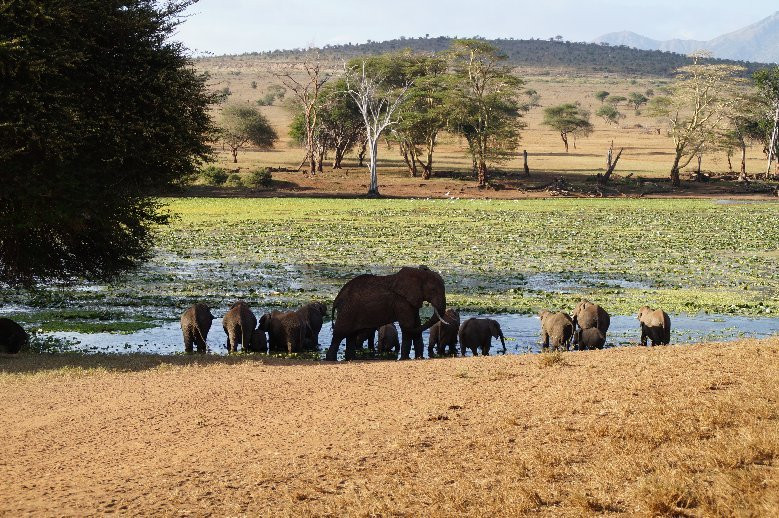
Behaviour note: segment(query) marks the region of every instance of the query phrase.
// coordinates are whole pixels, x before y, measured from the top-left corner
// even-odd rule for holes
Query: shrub
[[[253,89],[257,89],[258,85],[256,81],[252,81],[251,84],[251,88]]]
[[[228,177],[228,172],[224,169],[220,167],[212,165],[210,165],[201,170],[201,176],[205,181],[208,185],[218,186],[223,185],[227,181]]]
[[[261,99],[257,100],[257,104],[261,106],[272,106],[276,98],[275,94],[269,93],[264,95]]]
[[[228,186],[235,187],[241,187],[244,185],[242,180],[240,176],[235,173],[231,173],[227,179],[226,183]]]
[[[249,186],[253,188],[269,188],[272,184],[272,175],[271,171],[267,168],[263,168],[254,170],[250,173],[246,183]]]

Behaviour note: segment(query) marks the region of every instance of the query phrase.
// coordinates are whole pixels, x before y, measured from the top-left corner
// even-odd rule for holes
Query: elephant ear
[[[416,268],[404,267],[398,273],[393,276],[394,278],[391,284],[391,289],[394,293],[408,301],[413,307],[418,308],[422,307],[424,300],[424,277],[423,272]]]

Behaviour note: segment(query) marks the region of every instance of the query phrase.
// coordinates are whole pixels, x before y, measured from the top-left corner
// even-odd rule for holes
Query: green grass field
[[[631,315],[643,304],[660,306],[670,313],[715,313],[762,316],[779,316],[779,229],[776,225],[779,203],[721,204],[711,200],[527,200],[519,201],[284,199],[171,199],[168,208],[175,217],[171,225],[160,229],[155,258],[136,272],[108,286],[54,287],[35,294],[3,291],[6,302],[31,307],[15,313],[21,321],[50,330],[109,330],[115,320],[117,333],[147,327],[158,321],[172,320],[193,300],[204,300],[215,307],[243,297],[257,307],[293,306],[312,299],[331,301],[344,281],[362,272],[389,273],[404,265],[425,264],[441,272],[447,284],[448,304],[485,312],[533,313],[543,308],[571,309],[581,296],[593,298],[614,314]]]

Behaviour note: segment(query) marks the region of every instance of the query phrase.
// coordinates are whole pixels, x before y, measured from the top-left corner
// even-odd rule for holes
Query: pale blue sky
[[[202,0],[190,10],[190,17],[179,29],[177,37],[197,54],[208,52],[218,54],[294,48],[351,42],[379,41],[404,36],[471,36],[529,38],[546,38],[559,34],[572,41],[589,41],[607,32],[630,30],[656,39],[687,38],[706,40],[753,23],[774,13],[779,7],[776,0],[721,1],[717,0],[547,0],[525,1],[497,0],[340,0],[334,1],[294,0]]]

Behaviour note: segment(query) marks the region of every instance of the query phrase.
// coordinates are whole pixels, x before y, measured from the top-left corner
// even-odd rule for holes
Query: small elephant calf
[[[210,309],[206,304],[200,303],[196,303],[185,311],[181,316],[180,321],[183,337],[185,352],[189,353],[193,353],[193,344],[197,346],[198,353],[205,353],[207,349],[207,345],[206,341],[213,321],[216,317],[212,315]]]
[[[460,327],[458,335],[461,349],[461,353],[464,357],[466,353],[466,348],[470,348],[475,357],[477,354],[477,349],[481,347],[482,355],[487,356],[489,353],[492,338],[499,338],[503,348],[503,352],[506,353],[505,339],[499,323],[495,320],[491,319],[477,318],[469,318]]]
[[[293,353],[302,352],[308,328],[308,324],[303,320],[297,311],[282,312],[274,310],[270,313],[262,316],[259,323],[259,330],[268,332],[268,339],[269,351]]]
[[[539,313],[541,324],[541,338],[544,349],[561,350],[568,350],[570,346],[570,342],[574,332],[574,323],[570,316],[562,312],[553,313],[549,311],[545,310]]]
[[[7,318],[0,318],[0,353],[15,354],[19,353],[22,348],[29,340],[29,336],[19,324],[12,320]]]
[[[254,337],[254,332],[257,325],[257,319],[247,303],[243,301],[238,301],[232,305],[223,318],[223,328],[227,336],[227,346],[228,352],[237,352],[238,344],[241,343],[245,350],[252,350],[253,346],[251,342]]]
[[[378,329],[377,351],[379,355],[386,355],[392,352],[396,358],[400,351],[399,335],[394,323],[390,323],[383,326]]]
[[[575,331],[573,342],[576,350],[584,350],[601,349],[605,346],[606,338],[602,331],[597,328],[592,328],[582,329],[580,328]]]
[[[435,324],[430,328],[430,332],[428,346],[428,354],[431,359],[436,355],[441,356],[447,355],[445,354],[456,356],[457,352],[458,331],[460,324],[460,316],[457,310],[450,308],[446,310],[444,317],[450,324],[448,325],[440,321]]]
[[[660,309],[653,310],[648,306],[642,306],[638,312],[638,319],[641,325],[641,344],[646,346],[648,337],[652,341],[652,345],[666,345],[670,343],[671,322],[667,313]]]

